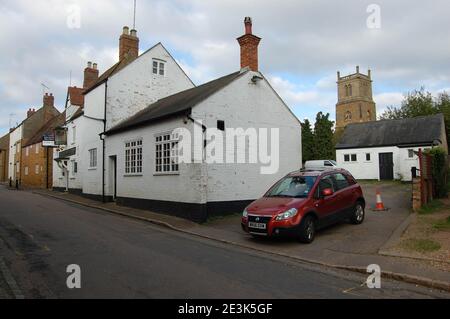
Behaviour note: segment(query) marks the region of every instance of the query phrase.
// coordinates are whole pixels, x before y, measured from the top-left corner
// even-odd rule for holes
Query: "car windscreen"
[[[265,197],[285,197],[302,198],[306,198],[309,194],[316,180],[316,176],[288,176],[281,180],[275,185],[266,193]]]

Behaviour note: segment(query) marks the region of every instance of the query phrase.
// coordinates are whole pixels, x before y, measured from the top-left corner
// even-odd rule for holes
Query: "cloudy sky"
[[[142,52],[161,40],[197,85],[239,69],[239,47],[235,39],[244,32],[243,22],[244,16],[252,16],[254,33],[262,38],[259,57],[261,70],[300,119],[308,118],[313,119],[318,111],[330,112],[333,119],[336,100],[336,71],[340,70],[343,74],[352,73],[358,64],[365,73],[368,68],[373,70],[374,92],[379,114],[387,105],[399,105],[403,93],[422,86],[435,93],[450,88],[450,5],[448,0],[421,1],[391,0],[280,0],[276,1],[254,0],[163,0],[137,0],[137,26]],[[81,86],[83,69],[88,61],[97,61],[102,72],[118,60],[118,38],[124,25],[133,25],[133,0],[18,0],[12,1],[0,0],[0,135],[7,132],[10,125],[22,121],[28,108],[42,106],[42,82],[55,94],[58,107],[63,108],[71,73],[72,84]]]

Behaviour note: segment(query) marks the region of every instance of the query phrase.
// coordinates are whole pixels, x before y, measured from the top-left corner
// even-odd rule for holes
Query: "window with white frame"
[[[165,75],[165,61],[159,60],[153,60],[153,74],[163,76]]]
[[[29,169],[27,165],[24,169],[24,172],[27,177],[29,174]]]
[[[39,166],[37,163],[35,166],[35,173],[36,175],[39,174]]]
[[[75,144],[76,140],[76,126],[73,126],[72,131],[72,144]]]
[[[344,161],[347,162],[357,162],[357,154],[344,154]]]
[[[89,168],[96,168],[97,166],[97,149],[90,149],[89,152]]]
[[[137,140],[131,141],[125,143],[125,174],[127,175],[142,174],[143,154],[143,143],[141,138]]]
[[[365,154],[366,158],[366,161],[369,162],[371,161],[371,153],[367,153]]]
[[[36,144],[35,146],[35,150],[36,154],[39,154],[39,144]]]
[[[29,150],[30,146],[28,146],[25,148],[26,152],[26,155],[28,158],[29,154]]]
[[[156,173],[179,173],[178,153],[178,149],[179,137],[178,133],[166,133],[156,136],[156,151],[155,162],[156,166],[155,169]]]

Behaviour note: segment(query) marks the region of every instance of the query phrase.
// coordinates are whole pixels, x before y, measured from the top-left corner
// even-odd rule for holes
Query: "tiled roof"
[[[69,98],[72,105],[74,105],[82,107],[84,106],[84,97],[83,93],[84,89],[82,88],[73,87],[69,87],[68,90]]]
[[[125,58],[115,64],[106,71],[98,78],[96,82],[86,89],[83,93],[85,95],[103,83],[110,77],[125,67],[130,63],[136,59],[137,58],[130,55],[127,55]]]
[[[42,142],[44,134],[53,132],[54,129],[59,126],[64,124],[65,120],[65,111],[60,114],[59,115],[54,117],[50,120],[32,137],[24,144],[24,147],[38,143]]]

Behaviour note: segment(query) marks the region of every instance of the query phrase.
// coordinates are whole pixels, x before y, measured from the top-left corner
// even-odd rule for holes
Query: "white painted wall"
[[[343,150],[336,150],[336,154],[338,166],[347,170],[357,179],[366,179],[379,180],[380,176],[379,169],[379,153],[393,153],[394,169],[394,178],[403,181],[411,181],[411,168],[415,167],[419,168],[419,161],[417,155],[410,159],[408,156],[408,150],[411,149],[418,152],[419,148],[426,149],[426,147],[421,147],[399,148],[394,146],[392,147],[366,148]],[[344,154],[357,154],[357,162],[344,162]],[[366,161],[366,153],[371,153],[371,161]]]
[[[70,119],[80,107],[80,106],[70,104],[65,110],[66,114],[65,112],[66,117],[66,121],[70,120]]]
[[[15,178],[20,176],[17,172],[17,167],[16,169],[14,165],[15,163],[15,157],[19,155],[16,152],[16,143],[20,142],[22,138],[22,125],[20,125],[10,133],[10,149],[9,153],[8,174],[8,178],[10,178],[15,179]],[[19,145],[19,150],[21,153],[21,149],[22,145]],[[18,162],[19,170],[20,173],[20,162]]]
[[[85,96],[85,102],[82,129],[77,129],[79,141],[77,151],[78,157],[78,167],[83,193],[98,195],[102,195],[102,156],[103,146],[99,135],[104,130],[103,122],[94,119],[104,119],[105,97],[105,89],[107,96],[107,111],[106,116],[108,129],[138,112],[157,100],[194,86],[187,76],[160,43],[115,74],[105,83],[96,88]],[[153,61],[154,57],[165,61],[165,76],[154,76],[152,72]],[[97,168],[89,168],[89,150],[97,148]],[[106,174],[105,175],[105,184],[109,183]],[[108,159],[105,159],[105,169],[108,164]],[[104,190],[108,192],[108,186]]]
[[[112,76],[108,82],[108,88],[107,129],[108,129],[160,99],[195,86],[166,50],[160,43],[152,48],[129,65]],[[165,76],[154,75],[152,70],[153,66],[153,60],[154,58],[165,61]]]
[[[82,139],[83,133],[87,128],[86,122],[87,123],[86,119],[82,117],[78,117],[78,118],[66,124],[67,132],[67,145],[63,148],[59,149],[54,149],[54,158],[57,158],[59,155],[59,151],[64,150],[70,149],[76,147],[76,154],[70,157],[68,161],[69,176],[68,183],[68,189],[82,189],[82,175],[80,169],[82,164],[81,163],[83,159],[80,155],[80,143]],[[66,176],[62,175],[63,171],[56,162],[54,162],[53,169],[53,187],[66,188],[67,184]],[[73,165],[73,161],[78,162],[78,172],[75,174],[72,173]],[[74,139],[74,126],[75,128],[75,142]]]
[[[193,134],[195,124],[189,121],[185,123],[182,118],[168,120],[107,137],[106,142],[107,154],[107,187],[108,195],[113,195],[112,176],[112,168],[109,156],[117,156],[117,196],[123,197],[192,203],[201,203],[219,201],[247,200],[258,198],[276,181],[288,173],[301,167],[301,130],[299,121],[292,114],[272,90],[267,82],[261,81],[255,85],[250,83],[250,78],[255,74],[249,73],[193,108],[192,117],[197,120],[202,120],[207,127],[217,127],[217,120],[224,120],[227,127],[279,128],[282,140],[280,144],[280,168],[274,175],[260,175],[260,164],[180,164],[180,173],[175,175],[155,175],[155,134],[169,132],[176,128],[184,127]],[[143,139],[143,173],[137,176],[125,176],[125,142],[136,139]]]
[[[267,175],[262,175],[260,169],[262,164],[207,164],[208,183],[207,194],[207,202],[246,200],[258,199],[278,180],[290,172],[300,169],[302,161],[301,146],[301,125],[297,118],[290,112],[288,108],[272,89],[266,80],[258,81],[255,85],[250,80],[255,75],[262,76],[258,73],[248,72],[237,80],[193,108],[192,117],[203,122],[208,127],[217,128],[217,120],[224,120],[226,128],[241,128],[245,129],[252,128],[279,128],[280,141],[279,145],[280,153],[280,164],[279,169],[275,174]]]
[[[155,175],[155,134],[170,132],[175,129],[183,127],[189,130],[193,134],[193,126],[192,122],[184,123],[183,118],[178,117],[151,125],[107,137],[106,142],[106,156],[107,160],[106,175],[106,187],[107,195],[113,195],[112,172],[113,168],[110,161],[110,156],[117,156],[117,197],[137,198],[166,201],[174,201],[188,203],[205,203],[205,185],[203,168],[205,164],[180,164],[180,170],[179,174],[173,175]],[[143,171],[141,175],[129,176],[125,176],[125,142],[141,138],[143,141]]]

